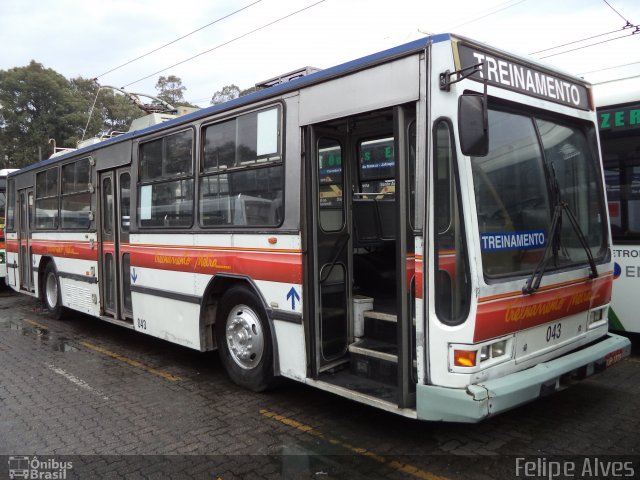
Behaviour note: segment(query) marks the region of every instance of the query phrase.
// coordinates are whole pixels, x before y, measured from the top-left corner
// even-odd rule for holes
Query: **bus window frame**
[[[612,225],[611,231],[612,243],[634,245],[640,243],[640,231],[634,232],[630,231],[629,226],[630,214],[628,208],[628,203],[631,199],[631,192],[625,190],[631,187],[630,181],[633,175],[630,171],[635,167],[640,168],[640,157],[636,159],[630,158],[616,158],[612,160],[607,160],[605,156],[605,151],[604,144],[610,142],[615,142],[617,138],[629,136],[630,130],[622,132],[601,132],[600,144],[602,148],[602,170],[606,171],[613,168],[618,169],[617,177],[620,199],[620,208],[622,224],[620,233],[615,233]],[[634,137],[640,138],[640,130]],[[622,217],[623,211],[625,215]]]
[[[45,232],[48,231],[59,231],[61,224],[60,202],[61,198],[60,192],[61,184],[61,164],[59,163],[36,171],[33,174],[34,195],[33,224],[29,226],[34,230]],[[37,179],[38,175],[53,169],[56,169],[57,179],[56,192],[55,197],[57,201],[57,215],[54,227],[39,227],[37,223],[38,213],[37,215],[38,210],[37,203],[38,205],[38,200],[54,198],[54,196],[38,197],[38,183]]]
[[[95,187],[92,192],[94,168],[91,155],[80,157],[59,165],[60,167],[59,203],[60,216],[59,227],[60,231],[79,231],[83,232],[92,230],[95,214],[92,216],[92,208],[95,204]],[[89,206],[89,226],[82,228],[68,228],[63,227],[62,208],[63,199],[70,196],[89,193],[90,197]],[[81,190],[68,193],[63,193],[63,176],[62,172],[65,167],[79,163],[84,160],[88,161],[89,171],[89,181],[86,190]]]
[[[5,231],[13,233],[15,232],[15,219],[16,197],[16,185],[15,178],[11,177],[7,177],[5,196],[6,196],[5,219]],[[11,210],[11,215],[8,214]],[[12,201],[10,204],[10,199]],[[12,192],[12,195],[9,194]],[[8,221],[11,220],[11,223]]]
[[[392,132],[375,135],[370,135],[363,137],[357,139],[357,154],[358,156],[357,169],[358,187],[361,192],[363,182],[377,182],[383,180],[393,180],[395,182],[397,162],[395,148],[395,143],[396,141],[393,130]],[[362,165],[363,163],[361,159],[362,151],[362,144],[368,142],[376,141],[377,140],[381,141],[384,140],[391,140],[391,145],[394,149],[393,156],[394,168],[393,176],[389,177],[374,177],[367,179],[362,179]],[[374,193],[370,193],[370,195],[375,195]]]
[[[260,105],[254,105],[238,111],[228,112],[221,116],[197,125],[198,139],[194,195],[196,221],[192,227],[210,233],[222,233],[240,231],[247,233],[256,230],[260,231],[280,229],[285,222],[286,212],[286,186],[287,182],[286,155],[286,104],[282,101],[271,102]],[[279,222],[274,225],[236,225],[232,224],[216,225],[204,225],[202,221],[202,213],[200,193],[201,181],[204,178],[233,173],[274,167],[279,165],[282,170],[282,215]],[[274,108],[277,110],[278,130],[277,134],[278,160],[257,162],[259,155],[254,163],[205,172],[205,130],[212,126],[235,120],[244,115],[269,111]]]
[[[132,161],[134,157],[135,159],[135,167],[131,169],[136,171],[135,196],[136,229],[131,228],[130,233],[134,233],[139,230],[150,233],[154,231],[162,232],[193,230],[195,223],[195,218],[196,178],[196,162],[198,139],[197,123],[189,125],[180,125],[175,128],[168,131],[161,131],[154,135],[144,138],[134,144],[135,150],[135,157],[132,154]],[[141,190],[142,186],[151,186],[175,182],[182,180],[193,180],[192,196],[191,222],[187,225],[172,225],[168,226],[156,225],[145,226],[141,224],[142,219],[140,214]],[[155,141],[162,140],[163,152],[161,161],[164,161],[164,139],[170,136],[179,134],[185,132],[191,132],[191,173],[188,175],[155,178],[151,180],[143,180],[142,171],[142,159],[141,150],[144,145]],[[133,174],[131,178],[133,186]]]
[[[574,128],[581,131],[584,135],[585,143],[590,147],[587,153],[593,157],[594,152],[600,151],[597,147],[597,129],[595,124],[591,121],[568,116],[547,110],[542,110],[527,104],[514,103],[509,101],[489,96],[488,109],[526,117],[532,121],[536,132],[536,138],[541,151],[543,163],[548,165],[543,142],[536,120],[548,121],[569,128]],[[597,158],[592,158],[595,168],[594,175],[600,207],[600,211],[607,217],[602,222],[602,231],[603,245],[597,255],[592,255],[597,266],[610,261],[611,253],[609,246],[610,240],[608,229],[608,208],[604,201],[605,197],[604,186],[604,170],[599,154]],[[486,285],[494,285],[528,277],[532,274],[532,270],[524,270],[502,274],[488,275],[485,271],[482,259],[482,252],[478,251],[479,270]],[[548,267],[545,274],[560,273],[567,270],[573,270],[581,266],[588,266],[588,259],[583,261],[564,264],[559,267]],[[477,213],[476,200],[474,194],[473,205],[475,219],[477,225]],[[547,193],[550,199],[553,198],[550,185],[546,182]],[[549,226],[553,215],[553,206],[551,205],[549,216]],[[473,163],[473,157],[468,157],[470,162]],[[473,184],[473,174],[469,173]]]
[[[434,311],[439,322],[448,326],[456,326],[464,324],[469,318],[472,303],[473,281],[471,269],[470,246],[466,225],[469,213],[465,210],[462,195],[463,187],[460,174],[459,159],[457,152],[456,133],[454,125],[449,117],[439,117],[433,121],[431,129],[432,143],[431,141],[432,159],[429,175],[431,179],[433,214],[431,218],[431,226],[433,238],[433,288],[431,289],[434,293]],[[438,142],[437,129],[441,123],[447,125],[450,155],[449,162],[449,202],[453,196],[451,190],[455,190],[456,200],[458,204],[459,218],[459,227],[461,231],[457,234],[462,240],[462,251],[456,254],[462,258],[467,289],[464,293],[464,299],[463,308],[455,318],[447,319],[442,317],[438,302],[440,288],[438,278],[439,272],[443,272],[452,281],[448,271],[440,269],[439,252],[440,251],[438,237],[452,228],[453,220],[452,209],[449,209],[449,227],[440,234],[436,212],[436,183],[438,178],[437,173],[437,154]]]

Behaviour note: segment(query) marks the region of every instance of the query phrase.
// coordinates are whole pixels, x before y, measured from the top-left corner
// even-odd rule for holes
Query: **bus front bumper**
[[[469,385],[466,389],[457,389],[426,385],[417,385],[417,418],[430,421],[477,422],[485,418],[529,402],[563,388],[568,380],[574,378],[583,378],[600,372],[630,354],[631,346],[629,339],[610,333],[601,340],[587,347],[501,378],[491,380],[478,384]]]

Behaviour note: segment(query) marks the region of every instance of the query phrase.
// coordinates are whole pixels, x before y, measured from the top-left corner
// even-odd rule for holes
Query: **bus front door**
[[[308,160],[306,217],[309,221],[306,247],[309,254],[305,295],[310,323],[312,375],[316,378],[396,403],[402,408],[415,405],[415,386],[417,375],[414,278],[415,260],[414,232],[408,217],[413,216],[416,153],[416,108],[413,103],[328,121],[309,127],[306,131],[305,155]],[[321,375],[331,368],[331,375]]]
[[[99,233],[100,253],[99,268],[101,283],[100,293],[102,310],[102,314],[128,323],[132,323],[131,283],[132,275],[135,276],[130,267],[130,254],[127,248],[129,241],[130,213],[130,175],[128,167],[100,173],[100,212]]]
[[[320,129],[310,128],[309,138],[313,161],[311,165],[314,198],[310,205],[314,225],[312,233],[314,246],[312,291],[314,310],[312,317],[314,321],[312,349],[315,356],[314,370],[316,374],[342,362],[347,353],[349,329],[348,288],[350,283],[349,264],[350,235],[347,219],[347,193],[343,157],[345,150],[344,139],[332,132],[327,133]]]
[[[31,230],[33,223],[34,200],[33,189],[26,189],[18,191],[18,233],[19,265],[18,271],[19,275],[20,289],[30,292],[34,291],[32,268],[32,263]]]

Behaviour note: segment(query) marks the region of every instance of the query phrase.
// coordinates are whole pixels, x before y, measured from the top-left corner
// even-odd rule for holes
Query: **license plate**
[[[612,352],[611,352],[605,356],[606,366],[607,368],[621,361],[623,357],[624,349],[619,349]]]
[[[573,315],[575,316],[566,317],[559,321],[552,322],[528,329],[517,333],[516,338],[516,361],[519,362],[527,360],[534,356],[545,353],[558,347],[565,344],[571,343],[584,334],[586,328],[584,315]]]

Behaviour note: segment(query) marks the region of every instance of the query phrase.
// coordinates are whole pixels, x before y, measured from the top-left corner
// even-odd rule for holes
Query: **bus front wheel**
[[[221,298],[215,325],[216,340],[220,358],[231,380],[236,384],[256,392],[264,391],[273,383],[273,352],[271,334],[264,310],[258,297],[251,291],[243,287],[234,287]]]

